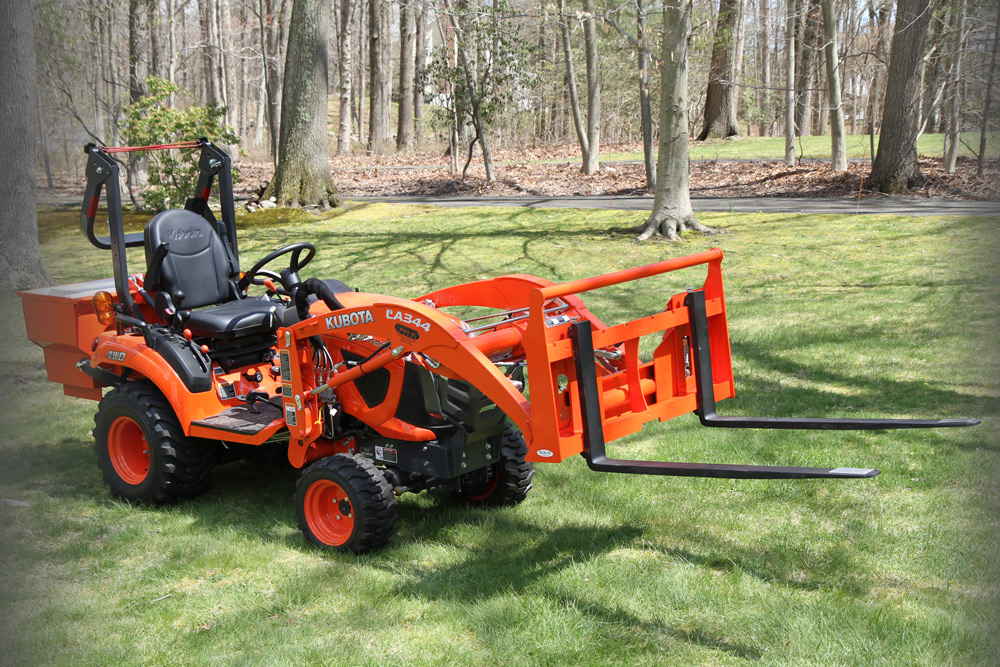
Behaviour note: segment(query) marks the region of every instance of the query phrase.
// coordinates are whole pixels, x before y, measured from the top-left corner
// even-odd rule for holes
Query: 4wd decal
[[[327,329],[331,330],[375,322],[370,310],[365,310],[351,313],[337,314],[326,317],[325,321]]]
[[[386,318],[390,320],[397,320],[413,327],[422,329],[426,332],[429,332],[430,328],[430,322],[424,322],[418,317],[414,317],[409,313],[387,309],[386,312]]]
[[[113,350],[106,353],[106,358],[112,361],[119,362],[123,362],[126,357],[126,351],[115,351]]]

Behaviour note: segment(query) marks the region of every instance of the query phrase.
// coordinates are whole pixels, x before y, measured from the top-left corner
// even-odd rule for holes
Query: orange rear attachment
[[[655,419],[663,421],[697,409],[695,368],[692,362],[692,340],[689,314],[683,293],[670,298],[663,312],[606,328],[596,317],[551,316],[551,304],[570,295],[705,264],[709,269],[701,290],[705,296],[712,355],[712,377],[717,401],[735,395],[721,272],[722,250],[714,249],[706,252],[592,278],[545,286],[531,290],[527,330],[524,339],[531,393],[533,440],[529,445],[528,461],[559,461],[584,451],[584,422],[580,394],[580,364],[594,364],[604,439],[610,441],[637,431],[646,423]],[[650,360],[643,361],[639,354],[640,337],[664,332]],[[573,330],[581,327],[588,329],[592,340],[584,349],[573,341]]]

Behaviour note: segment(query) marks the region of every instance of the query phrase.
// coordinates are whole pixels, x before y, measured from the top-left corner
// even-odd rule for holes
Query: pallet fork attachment
[[[601,414],[598,381],[595,369],[591,322],[584,320],[572,324],[569,332],[573,347],[583,439],[583,455],[592,470],[605,472],[675,476],[753,479],[830,478],[867,478],[877,476],[881,471],[874,469],[846,467],[828,468],[693,463],[613,459],[607,457]],[[980,424],[979,419],[870,419],[726,417],[716,414],[705,292],[690,290],[685,298],[690,324],[693,372],[696,383],[697,413],[702,424],[711,427],[736,428],[853,430],[874,430],[908,428],[964,427]]]

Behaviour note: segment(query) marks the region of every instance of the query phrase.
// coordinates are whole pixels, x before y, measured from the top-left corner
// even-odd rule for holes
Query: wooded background
[[[487,2],[476,0],[319,0],[321,11],[327,12],[328,151],[374,153],[450,147],[454,165],[459,169],[477,132],[466,85],[480,96],[483,129],[491,146],[505,147],[580,142],[584,171],[595,168],[600,143],[655,142],[664,4],[647,0],[583,0]],[[958,131],[987,135],[997,131],[996,64],[998,0],[872,0],[692,0],[687,103],[690,137],[782,134],[787,92],[791,92],[796,136],[830,133],[831,109],[840,110],[847,134],[880,133],[896,15],[908,5],[921,20],[906,24],[905,30],[926,29],[911,66],[919,73],[918,104],[898,103],[922,132],[945,132],[978,155],[978,142]],[[180,108],[214,102],[225,108],[224,120],[242,139],[238,147],[246,160],[275,161],[293,0],[39,0],[37,5],[38,127],[41,153],[48,181],[62,177],[79,182],[83,141],[118,145],[127,108],[147,94],[147,76],[157,76],[181,87],[167,102]]]

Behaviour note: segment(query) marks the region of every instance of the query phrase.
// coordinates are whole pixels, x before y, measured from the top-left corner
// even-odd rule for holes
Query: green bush
[[[167,105],[168,96],[183,93],[181,88],[165,80],[150,76],[146,81],[148,93],[134,104],[125,108],[125,118],[122,136],[129,145],[154,145],[183,142],[205,137],[215,143],[230,145],[239,144],[240,138],[231,127],[222,125],[226,109],[217,105],[214,100],[205,106],[191,106],[185,109]],[[145,153],[148,162],[149,187],[143,192],[143,207],[151,211],[160,211],[183,206],[186,199],[193,196],[198,174],[197,149],[174,150]],[[233,179],[238,181],[239,173],[234,169]]]

